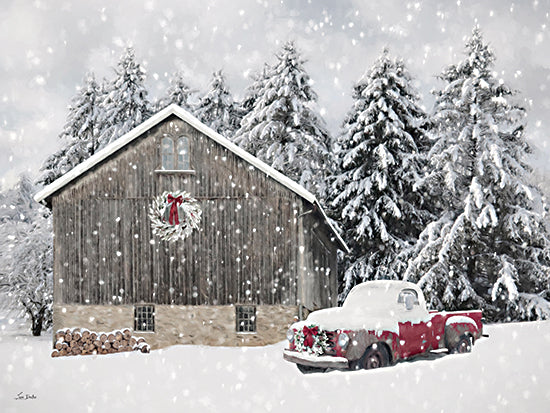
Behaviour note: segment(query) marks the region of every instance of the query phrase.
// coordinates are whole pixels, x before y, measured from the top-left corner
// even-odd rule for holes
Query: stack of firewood
[[[56,331],[56,342],[51,357],[78,355],[107,354],[134,351],[140,351],[143,353],[149,353],[150,347],[145,341],[144,337],[134,337],[130,329],[117,330],[107,333],[102,332],[98,333],[83,329],[76,328],[72,329],[64,329]]]

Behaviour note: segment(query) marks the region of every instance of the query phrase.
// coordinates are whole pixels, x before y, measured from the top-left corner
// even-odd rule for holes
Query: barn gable
[[[57,328],[82,324],[87,328],[95,328],[86,320],[117,320],[116,314],[127,320],[123,328],[134,318],[137,303],[154,306],[157,317],[155,336],[164,337],[159,343],[194,342],[190,338],[180,341],[181,329],[190,329],[190,319],[203,318],[214,311],[226,332],[221,344],[235,344],[235,308],[244,311],[251,308],[270,325],[280,316],[279,333],[284,334],[286,323],[303,308],[308,311],[334,305],[337,297],[336,248],[347,248],[330,225],[314,196],[295,183],[218,135],[177,106],[169,106],[38,193],[34,199],[50,202],[54,217],[54,322]],[[187,190],[200,202],[203,213],[201,228],[185,240],[171,243],[161,241],[153,236],[148,213],[152,199],[163,191]],[[171,138],[175,143],[182,137],[188,140],[187,169],[163,170],[162,141]],[[255,336],[247,336],[247,343],[265,343],[269,328],[259,325]],[[167,331],[179,338],[175,341],[167,340]],[[205,338],[197,342],[211,343]],[[231,320],[231,334],[227,320]]]
[[[73,181],[110,157],[144,134],[149,133],[151,129],[171,116],[175,116],[221,145],[250,164],[306,200],[318,208],[340,248],[349,253],[347,245],[330,222],[315,196],[300,185],[236,145],[201,122],[178,105],[171,104],[135,128],[68,172],[36,194],[34,198],[38,202],[48,202],[54,194]]]

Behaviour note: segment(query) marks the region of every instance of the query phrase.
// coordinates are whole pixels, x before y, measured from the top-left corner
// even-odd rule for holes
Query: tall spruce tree
[[[268,64],[264,64],[262,70],[252,74],[252,82],[246,89],[244,97],[240,103],[241,117],[243,118],[254,110],[256,103],[260,97],[263,92],[263,88],[266,82],[270,68]]]
[[[161,98],[156,106],[156,111],[163,109],[171,104],[175,104],[188,111],[189,112],[193,112],[193,106],[191,102],[192,96],[196,92],[194,89],[190,88],[185,79],[183,72],[177,70],[170,79],[169,85],[163,98]]]
[[[267,71],[265,79],[260,83],[253,109],[243,118],[240,129],[235,134],[235,143],[295,181],[323,199],[325,191],[325,179],[332,166],[329,152],[330,144],[330,136],[321,117],[313,109],[318,97],[311,87],[311,79],[303,67],[304,61],[299,55],[293,42],[285,43],[277,57],[277,63]]]
[[[99,119],[99,148],[103,148],[141,123],[150,116],[150,106],[145,85],[146,72],[136,60],[133,47],[127,47],[121,57],[115,69],[115,78],[105,86],[105,91],[100,103],[101,111]]]
[[[84,79],[83,84],[69,105],[65,126],[59,137],[64,145],[55,153],[48,157],[41,168],[42,174],[38,180],[39,183],[46,185],[52,182],[95,153],[98,148],[98,130],[99,98],[101,94],[101,89],[92,73],[88,73]]]
[[[494,54],[483,40],[480,30],[476,27],[466,45],[466,59],[445,69],[440,76],[447,84],[436,96],[433,118],[438,126],[435,132],[436,142],[429,154],[430,172],[422,185],[430,190],[439,212],[439,218],[428,226],[422,234],[406,273],[405,277],[420,284],[433,308],[453,310],[481,307],[488,318],[495,320],[507,320],[545,318],[550,315],[549,296],[550,255],[548,231],[545,221],[546,209],[540,191],[529,183],[530,169],[523,158],[530,150],[524,135],[525,110],[515,102],[514,92],[493,74]]]
[[[353,93],[354,103],[343,124],[343,130],[337,141],[338,171],[333,180],[330,202],[331,214],[340,224],[346,241],[353,251],[344,261],[344,298],[351,287],[360,282],[376,279],[400,279],[406,267],[406,257],[403,252],[411,249],[425,224],[431,217],[425,206],[424,193],[415,190],[415,184],[422,176],[428,142],[426,135],[427,115],[419,105],[419,97],[412,85],[412,80],[402,61],[390,57],[385,49],[373,66],[355,85]]]
[[[209,86],[209,90],[204,94],[194,109],[194,113],[197,118],[217,132],[230,139],[238,128],[240,123],[240,113],[238,105],[234,100],[227,85],[224,73],[220,70],[214,72]]]

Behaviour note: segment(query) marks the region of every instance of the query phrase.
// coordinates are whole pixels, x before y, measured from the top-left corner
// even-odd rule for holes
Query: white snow
[[[531,412],[546,412],[550,403],[550,359],[548,355],[550,344],[550,321],[488,326],[485,330],[491,337],[481,339],[474,345],[472,353],[463,355],[435,355],[429,360],[421,359],[378,370],[353,372],[337,371],[321,374],[302,375],[293,364],[282,360],[284,342],[265,347],[233,348],[194,346],[176,346],[149,354],[128,353],[102,356],[50,357],[51,337],[33,338],[27,334],[2,331],[0,335],[0,403],[2,412],[53,412],[63,410],[78,412],[134,411],[141,412],[183,411],[188,412],[283,412],[307,411],[332,412]],[[15,400],[20,395],[34,395],[37,399]]]
[[[342,307],[318,310],[310,314],[306,320],[295,323],[291,327],[299,329],[306,325],[315,324],[324,330],[333,331],[339,329],[347,329],[351,330],[366,329],[378,331],[389,331],[399,334],[398,322],[405,322],[409,321],[413,323],[425,322],[429,320],[430,316],[427,311],[422,291],[417,285],[408,282],[388,280],[377,280],[363,283],[358,285],[351,290]],[[404,303],[398,303],[398,297],[403,289],[416,291],[418,302],[411,310],[406,310]]]
[[[379,313],[366,313],[358,308],[349,309],[337,308],[330,308],[316,311],[309,315],[307,319],[293,324],[291,327],[299,330],[304,326],[317,325],[322,329],[328,331],[334,331],[339,329],[348,330],[357,330],[364,329],[380,331],[390,331],[399,334],[399,328],[396,316],[389,315],[381,317]]]
[[[446,321],[446,326],[454,324],[471,324],[475,326],[477,329],[477,326],[475,322],[470,318],[465,316],[451,316],[453,317],[449,317]]]
[[[318,356],[313,354],[309,354],[305,352],[298,353],[294,350],[284,349],[283,352],[291,356],[299,356],[300,359],[304,360],[317,362],[321,360],[325,362],[340,363],[345,362],[347,365],[348,361],[345,357],[327,356]]]

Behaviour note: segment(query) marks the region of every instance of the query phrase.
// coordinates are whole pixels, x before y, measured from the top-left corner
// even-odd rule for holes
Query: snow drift
[[[313,407],[320,412],[373,412],[377,411],[446,412],[486,411],[491,412],[545,412],[550,402],[550,359],[546,352],[550,345],[550,321],[487,326],[486,331],[491,337],[478,340],[471,354],[440,356],[400,363],[395,366],[373,371],[344,372],[338,371],[322,374],[303,375],[291,364],[280,357],[285,343],[255,348],[222,348],[195,346],[176,346],[149,354],[127,353],[94,357],[50,358],[52,340],[48,337],[33,338],[29,335],[3,331],[0,335],[0,350],[3,355],[0,361],[0,405],[3,412],[52,412],[60,408],[77,412],[110,411],[123,408],[130,411],[241,412],[274,412],[307,411]],[[20,393],[37,398],[15,400]]]

